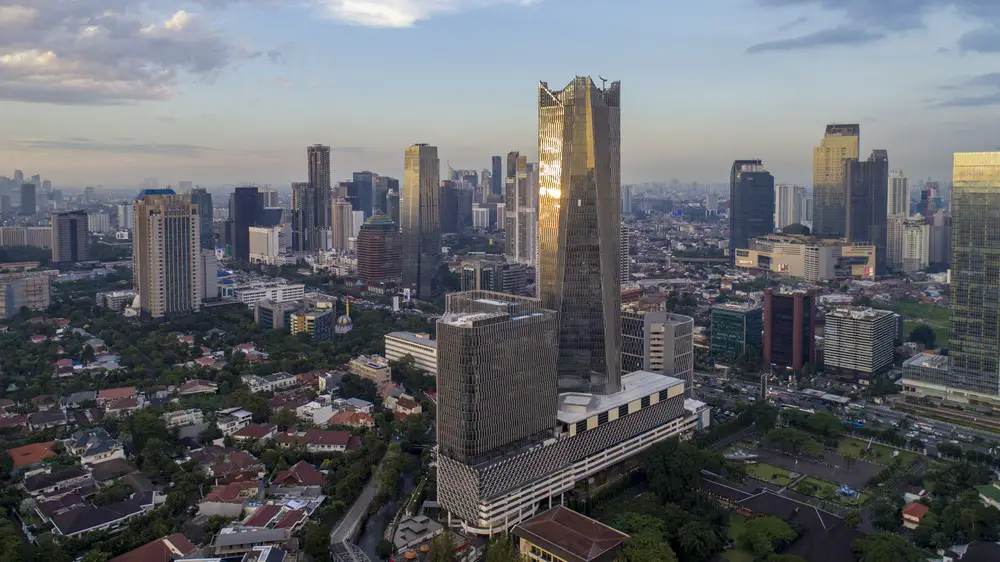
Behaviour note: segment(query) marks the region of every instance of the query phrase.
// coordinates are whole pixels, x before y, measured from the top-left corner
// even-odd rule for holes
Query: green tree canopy
[[[852,546],[858,557],[858,562],[924,562],[928,556],[903,537],[889,532],[881,532],[864,536],[856,540]]]

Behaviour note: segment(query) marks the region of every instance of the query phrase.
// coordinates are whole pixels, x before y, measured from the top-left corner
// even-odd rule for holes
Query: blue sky
[[[949,179],[952,152],[1000,148],[1000,2],[989,0],[533,0],[85,0],[0,0],[0,175],[10,175],[16,166],[66,185],[131,186],[150,176],[166,184],[188,179],[206,185],[252,182],[282,187],[305,176],[305,147],[316,142],[334,146],[334,176],[341,179],[362,168],[399,176],[405,145],[421,141],[438,145],[442,161],[458,168],[487,168],[490,155],[517,149],[532,155],[536,153],[536,83],[542,79],[559,88],[579,73],[622,80],[623,181],[724,181],[733,159],[761,158],[781,183],[809,183],[812,152],[827,122],[860,122],[862,152],[885,147],[892,164],[913,178]]]

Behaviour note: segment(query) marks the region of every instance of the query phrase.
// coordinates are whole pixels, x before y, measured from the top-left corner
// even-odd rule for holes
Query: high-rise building
[[[385,176],[378,176],[375,186],[374,203],[374,209],[376,214],[382,214],[389,215],[390,213],[388,198],[389,193],[394,192],[398,193],[399,189],[399,180]],[[398,215],[397,218],[393,219],[396,224],[398,229]],[[398,198],[397,200],[397,212],[398,214]]]
[[[951,236],[952,254],[951,260],[950,377],[959,388],[991,396],[1000,395],[1000,332],[996,328],[1000,323],[1000,278],[996,273],[996,265],[1000,261],[1000,173],[1000,151],[954,154],[953,183],[951,198],[952,220]]]
[[[937,271],[942,271],[947,270],[951,262],[951,224],[952,220],[947,211],[942,209],[933,214],[929,220],[930,231],[929,235],[930,239],[930,266]]]
[[[612,394],[621,389],[620,342],[620,186],[616,175],[620,169],[620,83],[616,81],[603,89],[598,89],[589,77],[578,77],[562,90],[551,90],[544,81],[539,84],[539,256],[537,283],[542,305],[560,314],[559,363],[560,389]]]
[[[204,188],[196,188],[190,191],[192,203],[198,206],[199,212],[201,238],[200,243],[201,248],[208,249],[214,249],[215,245],[212,226],[213,222],[213,204],[212,195]]]
[[[80,210],[54,214],[51,218],[52,256],[53,263],[72,263],[89,260],[89,239],[88,216],[85,211]]]
[[[332,249],[343,251],[349,250],[349,239],[354,236],[354,225],[353,208],[351,204],[347,199],[339,198],[333,201],[332,206],[332,223],[330,229],[332,233]]]
[[[622,196],[621,209],[623,216],[630,215],[632,214],[632,185],[625,185],[621,187],[622,191]]]
[[[800,186],[783,184],[775,187],[775,200],[774,229],[779,230],[791,224],[799,223],[804,220],[803,205],[805,198],[805,192],[804,188]]]
[[[814,150],[813,177],[814,190],[812,232],[819,235],[834,237],[843,237],[846,232],[846,218],[847,196],[844,186],[844,159],[857,159],[859,155],[859,143],[860,127],[856,124],[827,124],[825,135],[820,144]]]
[[[738,160],[733,163],[730,179],[730,206],[729,217],[730,227],[729,250],[730,259],[735,259],[736,249],[748,247],[749,240],[773,232],[775,208],[775,189],[773,176],[763,168],[762,160]]]
[[[910,200],[908,179],[902,170],[891,170],[889,177],[887,211],[889,216],[909,216],[909,206]]]
[[[132,203],[126,203],[116,205],[117,215],[117,225],[119,229],[126,230],[132,230],[134,226]],[[212,216],[210,211],[209,218],[209,228],[211,232],[211,226]]]
[[[503,180],[504,178],[502,156],[492,156],[492,171],[490,175],[490,194],[499,196],[503,194]]]
[[[308,181],[311,187],[313,222],[315,228],[329,228],[331,224],[331,214],[332,192],[330,160],[330,147],[316,144],[307,148],[308,171]]]
[[[315,234],[315,214],[313,206],[315,201],[311,184],[307,182],[294,182],[292,186],[292,246],[294,251],[305,251],[313,249],[312,245]]]
[[[387,193],[386,198],[386,214],[396,225],[398,230],[401,224],[400,219],[400,197],[398,188]]]
[[[526,269],[523,264],[482,260],[477,260],[464,263],[461,272],[461,291],[479,290],[499,292],[514,295],[524,295],[527,283]]]
[[[219,294],[218,271],[218,266],[217,257],[215,251],[211,249],[201,249],[200,254],[199,282],[201,289],[200,293],[203,300],[209,300],[218,298]]]
[[[99,211],[88,213],[88,226],[89,232],[100,234],[109,233],[112,229],[112,218],[108,213]]]
[[[851,376],[861,379],[869,379],[892,368],[894,356],[894,343],[897,332],[898,318],[893,312],[859,307],[845,307],[828,311],[825,316],[823,347],[824,368],[827,372]]]
[[[278,264],[279,257],[283,254],[280,242],[282,227],[249,227],[249,252],[248,261],[251,263],[261,263],[269,265],[273,265]]]
[[[911,217],[903,215],[893,215],[888,218],[887,266],[893,270],[912,274],[927,268],[930,263],[931,242],[930,235],[931,228],[926,219],[918,215]]]
[[[845,159],[843,163],[844,167],[844,189],[846,193],[845,224],[844,238],[851,242],[870,242],[876,246],[876,275],[884,275],[886,271],[887,247],[887,208],[889,165],[886,150],[873,150],[867,161],[860,162],[856,159]]]
[[[619,283],[624,284],[629,283],[631,276],[631,271],[630,240],[631,236],[629,227],[623,223],[620,227],[620,249],[619,272]]]
[[[36,185],[32,183],[22,183],[20,191],[20,199],[21,203],[20,210],[20,214],[26,216],[35,215],[37,206],[36,199]]]
[[[324,308],[326,309],[308,310],[300,310],[293,313],[289,316],[289,332],[294,335],[301,334],[306,334],[316,341],[327,341],[332,339],[334,334],[334,326],[336,318],[336,312],[334,308]]]
[[[46,271],[5,274],[0,278],[0,319],[8,319],[21,312],[22,307],[33,311],[39,311],[48,308],[51,302],[50,293],[51,271]]]
[[[775,293],[772,289],[766,289],[764,293],[763,322],[763,365],[765,369],[772,365],[798,371],[808,364],[815,364],[816,360],[815,343],[817,311],[817,296],[812,292],[801,290]]]
[[[249,261],[249,227],[261,225],[263,210],[263,204],[261,195],[256,187],[237,187],[232,198],[232,215],[234,226],[233,258],[243,261]]]
[[[279,207],[279,195],[277,190],[272,188],[260,188],[259,190],[261,194],[263,206],[266,208],[275,208]]]
[[[46,249],[50,249],[52,244],[52,231],[50,227],[15,227],[0,227],[0,247],[25,246],[36,247]]]
[[[729,303],[713,307],[711,311],[711,338],[710,351],[713,358],[732,361],[741,357],[751,360],[762,356],[763,310],[758,306],[746,304]]]
[[[370,285],[375,285],[387,283],[397,283],[401,280],[402,264],[402,240],[397,226],[387,217],[383,215],[375,215],[367,220],[361,228],[357,241],[358,277],[364,282]]]
[[[648,371],[659,373],[685,381],[686,393],[690,396],[693,389],[693,367],[694,363],[693,344],[693,318],[660,310],[647,310],[623,305],[621,314],[622,344],[622,372]]]
[[[437,148],[426,144],[415,144],[405,150],[403,189],[401,196],[401,229],[403,240],[403,286],[416,290],[416,299],[430,299],[438,293],[437,281],[441,255],[441,235],[439,211],[439,188],[440,166]]]
[[[202,297],[200,237],[200,223],[198,206],[193,204],[189,195],[176,194],[171,188],[142,191],[133,204],[135,219],[135,235],[133,245],[133,275],[139,295],[141,314],[144,318],[155,318],[198,311],[201,306]]]
[[[505,179],[504,210],[502,217],[498,216],[498,223],[502,223],[505,234],[507,260],[530,266],[534,265],[536,256],[538,219],[536,202],[537,198],[537,185],[532,185],[537,176],[532,174],[526,156],[512,151],[507,157],[508,175]]]
[[[370,171],[354,172],[352,182],[356,196],[356,200],[351,202],[355,211],[361,210],[365,215],[365,218],[372,216],[375,206],[375,188],[377,175]]]

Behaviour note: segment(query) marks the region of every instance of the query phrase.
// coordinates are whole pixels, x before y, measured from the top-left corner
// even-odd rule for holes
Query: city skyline
[[[283,6],[283,2],[216,2],[74,3],[3,2],[0,6],[0,118],[11,125],[0,133],[0,151],[22,169],[37,170],[61,185],[133,186],[146,177],[190,177],[207,186],[251,183],[284,186],[302,180],[300,147],[315,143],[331,145],[331,176],[345,179],[353,171],[368,169],[396,177],[402,175],[401,148],[423,141],[441,147],[441,162],[472,169],[489,168],[489,157],[519,148],[533,161],[534,124],[530,111],[534,83],[544,76],[563,83],[579,72],[617,76],[628,86],[629,98],[622,125],[631,141],[622,146],[624,183],[679,180],[723,183],[729,162],[746,154],[765,160],[779,183],[810,184],[810,153],[819,127],[831,122],[857,122],[866,130],[860,153],[884,147],[912,180],[949,177],[952,152],[994,149],[992,120],[982,110],[1000,103],[1000,75],[982,73],[990,54],[1000,50],[1000,36],[988,33],[1000,13],[974,0],[924,0],[905,10],[877,5],[789,0],[729,0],[722,5],[672,7],[643,1],[614,7],[589,2],[571,18],[575,29],[609,36],[607,50],[567,55],[558,76],[547,61],[535,57],[547,35],[529,31],[566,13],[567,0],[449,2],[324,2]],[[472,97],[465,88],[439,88],[440,74],[412,64],[411,57],[436,61],[442,68],[467,68],[499,58],[523,60],[505,80],[479,85]],[[839,72],[881,84],[858,95],[854,79],[831,83],[826,77]],[[511,46],[506,29],[525,28],[528,39]],[[389,82],[407,83],[415,94],[403,96]],[[760,143],[758,130],[768,130],[768,142]],[[744,125],[735,133],[727,124],[735,120]],[[350,58],[322,55],[351,51]],[[727,85],[741,83],[738,97]]]

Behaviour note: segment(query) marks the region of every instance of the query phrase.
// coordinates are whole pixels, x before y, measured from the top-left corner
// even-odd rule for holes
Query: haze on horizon
[[[540,79],[559,89],[579,73],[622,81],[622,182],[671,181],[724,182],[733,159],[761,158],[779,183],[811,184],[812,150],[830,121],[861,124],[861,153],[887,148],[891,167],[903,169],[911,179],[950,180],[952,152],[996,149],[1000,112],[1000,57],[1000,6],[978,0],[912,0],[904,4],[863,0],[722,0],[676,3],[636,0],[614,4],[593,0],[93,0],[0,0],[0,176],[19,168],[63,186],[132,186],[151,176],[164,185],[187,179],[204,185],[269,184],[282,189],[306,176],[305,146],[316,143],[331,145],[335,179],[366,169],[400,177],[405,146],[422,141],[439,146],[443,167],[483,169],[491,156],[517,149],[535,159],[537,127],[536,86]]]

